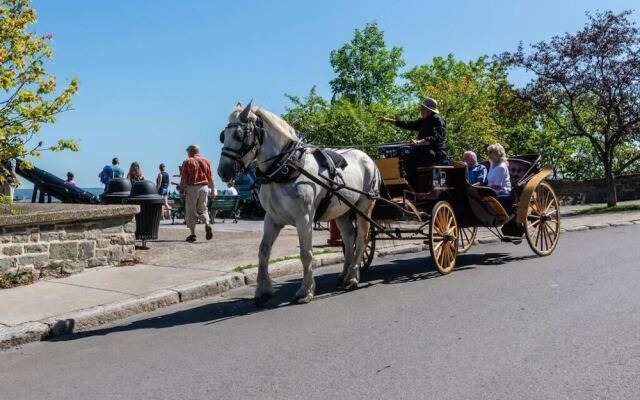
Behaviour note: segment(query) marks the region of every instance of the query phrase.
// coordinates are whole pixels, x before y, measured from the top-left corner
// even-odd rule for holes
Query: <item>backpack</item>
[[[102,184],[107,185],[109,182],[111,178],[113,171],[112,167],[108,165],[106,165],[100,174],[100,180]]]

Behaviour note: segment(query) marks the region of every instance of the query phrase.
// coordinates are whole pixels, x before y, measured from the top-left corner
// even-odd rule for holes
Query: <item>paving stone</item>
[[[87,260],[87,266],[88,268],[92,268],[104,266],[109,265],[108,260],[106,257],[102,257],[98,258],[92,258]]]
[[[0,272],[5,272],[9,270],[10,269],[17,267],[17,259],[14,257],[0,257]]]
[[[597,223],[599,224],[594,224],[588,225],[588,228],[593,230],[594,229],[601,229],[610,227],[611,226],[607,223]]]
[[[83,241],[85,242],[80,242],[78,245],[78,259],[81,260],[86,260],[94,257],[95,251],[95,247],[96,243],[93,241]]]
[[[48,245],[44,243],[39,243],[37,244],[25,244],[24,247],[24,252],[27,253],[39,253],[48,252]]]
[[[15,326],[7,326],[9,327],[0,326],[0,349],[6,349],[30,342],[43,340],[50,335],[50,327],[46,324],[38,322],[28,322]]]
[[[61,272],[64,274],[74,274],[82,271],[86,268],[87,264],[87,261],[75,260],[65,260],[62,267]]]
[[[177,286],[171,289],[179,293],[181,302],[213,296],[230,290],[239,287],[246,285],[243,273],[233,273],[228,275],[213,278],[206,280],[198,281]]]
[[[49,254],[26,254],[28,255],[23,255],[18,258],[20,265],[31,265],[29,264],[35,265],[36,268],[40,268],[45,265],[46,265],[49,260]]]
[[[582,225],[579,226],[569,227],[566,228],[567,233],[568,232],[584,231],[589,230],[589,227]]]
[[[2,250],[2,254],[9,256],[13,256],[22,254],[23,252],[23,246],[19,244],[11,244],[13,245],[8,245],[3,247]]]
[[[78,242],[62,242],[60,243],[51,243],[49,249],[51,259],[76,259],[78,255]]]

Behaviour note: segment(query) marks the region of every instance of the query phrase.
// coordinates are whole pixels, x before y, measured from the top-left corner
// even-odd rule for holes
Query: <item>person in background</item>
[[[191,145],[186,149],[188,157],[182,164],[181,173],[180,189],[181,195],[185,200],[185,218],[187,226],[190,231],[190,235],[186,238],[187,242],[195,242],[197,239],[195,232],[196,225],[199,219],[205,222],[206,239],[210,240],[213,236],[209,215],[207,208],[207,197],[214,199],[216,195],[215,183],[212,176],[212,170],[210,162],[206,159],[200,156],[200,148],[196,145]]]
[[[113,157],[111,165],[106,165],[99,174],[98,176],[100,180],[105,186],[105,190],[106,192],[110,179],[120,179],[124,177],[124,170],[120,166],[119,160],[117,157]]]
[[[16,160],[14,157],[3,163],[3,171],[2,171],[4,179],[0,187],[0,194],[9,197],[9,201],[12,203],[15,195],[15,189],[18,183],[18,179],[16,173]]]
[[[66,186],[75,187],[77,186],[77,184],[74,178],[74,174],[71,172],[67,172]]]
[[[467,167],[467,178],[468,182],[472,185],[480,185],[484,184],[487,172],[485,166],[479,163],[478,163],[476,154],[472,151],[467,151],[463,154],[462,161],[466,163]]]
[[[223,191],[223,195],[230,196],[237,196],[238,194],[238,192],[234,185],[235,185],[235,182],[232,180],[230,180],[227,184],[228,187]]]
[[[509,197],[511,190],[511,182],[509,174],[508,164],[505,150],[503,146],[497,143],[490,145],[487,149],[488,155],[491,165],[486,178],[486,182],[489,187],[495,191],[499,198],[504,197],[504,198]]]
[[[132,183],[139,181],[143,181],[145,179],[138,162],[133,162],[130,167],[129,171],[126,178],[127,179]]]
[[[165,164],[161,163],[159,166],[159,172],[156,179],[156,185],[159,195],[163,196],[164,201],[163,208],[164,211],[169,211],[170,207],[168,203],[168,198],[170,181],[170,177],[166,169]]]

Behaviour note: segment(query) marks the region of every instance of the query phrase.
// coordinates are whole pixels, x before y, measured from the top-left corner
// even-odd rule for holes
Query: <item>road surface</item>
[[[279,280],[278,294],[266,309],[258,310],[248,302],[252,288],[242,288],[227,294],[228,298],[189,303],[126,320],[98,330],[33,344],[0,353],[0,399],[14,399],[453,399],[640,399],[640,225],[630,226],[564,234],[554,255],[544,258],[535,257],[526,244],[480,244],[459,259],[459,267],[447,277],[434,272],[425,253],[376,260],[362,288],[351,292],[333,291],[338,268],[325,268],[318,276],[318,296],[310,305],[292,306],[286,304],[299,286],[299,276]]]

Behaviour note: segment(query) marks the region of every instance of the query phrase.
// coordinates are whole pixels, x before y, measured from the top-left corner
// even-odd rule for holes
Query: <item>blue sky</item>
[[[520,40],[527,44],[580,28],[585,22],[584,12],[604,8],[620,11],[637,7],[637,0],[581,1],[418,1],[371,1],[327,0],[312,2],[287,0],[199,1],[133,1],[35,0],[33,4],[40,19],[34,31],[53,34],[54,60],[50,68],[61,84],[74,76],[80,79],[80,91],[74,100],[74,110],[60,116],[57,124],[42,128],[41,139],[51,144],[61,137],[77,139],[82,149],[77,153],[48,153],[35,161],[36,165],[59,176],[73,170],[80,187],[98,187],[98,171],[114,156],[118,156],[126,168],[133,161],[139,161],[147,178],[155,179],[158,163],[164,162],[174,174],[185,155],[184,149],[191,143],[201,144],[204,154],[217,165],[220,149],[218,138],[229,112],[238,101],[246,102],[253,97],[255,104],[279,113],[288,105],[284,93],[303,95],[315,84],[321,94],[329,96],[328,82],[334,75],[328,61],[330,51],[350,40],[354,29],[376,20],[384,32],[388,44],[403,47],[407,68],[429,62],[434,57],[453,53],[458,59],[467,60],[515,49]],[[632,18],[639,22],[640,14],[635,13]]]

